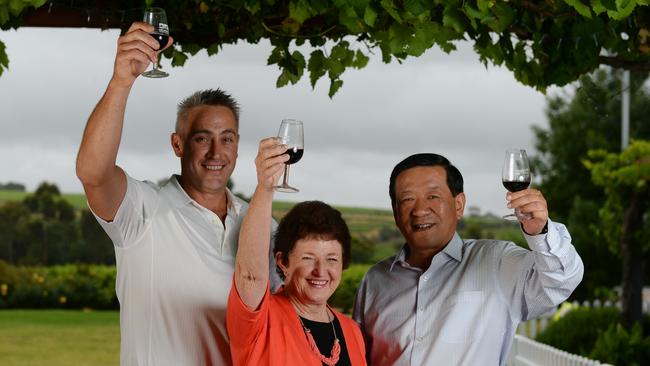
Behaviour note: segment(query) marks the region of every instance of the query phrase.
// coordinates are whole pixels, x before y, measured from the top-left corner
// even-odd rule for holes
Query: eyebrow
[[[199,134],[213,134],[213,132],[209,130],[203,129],[197,129],[199,130],[194,130],[190,132],[189,136],[192,137]],[[230,134],[237,135],[236,131],[232,129],[227,129],[219,133],[219,135],[223,135]]]

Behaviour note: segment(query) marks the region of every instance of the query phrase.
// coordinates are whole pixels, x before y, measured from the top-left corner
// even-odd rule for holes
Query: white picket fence
[[[533,340],[519,334],[515,336],[508,360],[506,366],[594,366],[598,365],[607,366],[612,366],[576,355],[570,354],[566,352]]]
[[[507,362],[507,366],[585,366],[606,365],[599,362],[575,355],[566,352],[533,340],[539,333],[546,329],[551,320],[556,314],[555,310],[536,318],[519,324]],[[620,303],[602,302],[596,300],[592,302],[586,302],[580,303],[575,301],[570,304],[574,307],[578,306],[599,308],[602,307],[616,307],[620,309]],[[643,307],[643,313],[650,313],[650,301],[644,298]]]

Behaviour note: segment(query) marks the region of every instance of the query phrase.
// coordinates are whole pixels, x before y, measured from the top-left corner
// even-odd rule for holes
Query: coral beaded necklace
[[[329,314],[327,314],[329,320],[334,334],[334,343],[330,355],[330,357],[326,357],[320,353],[320,352],[310,329],[306,327],[299,315],[300,322],[311,349],[313,353],[314,353],[318,356],[322,363],[329,366],[334,366],[339,360],[341,349],[340,343],[336,333],[336,330],[334,326],[334,320],[335,318],[333,314],[331,319],[329,318]]]

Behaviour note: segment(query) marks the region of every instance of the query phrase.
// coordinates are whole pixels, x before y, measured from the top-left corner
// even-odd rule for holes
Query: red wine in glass
[[[158,51],[166,46],[169,39],[169,29],[165,10],[161,8],[154,8],[145,9],[143,21],[153,26],[154,28],[154,32],[149,34],[158,41],[159,46]],[[169,74],[159,69],[158,68],[158,62],[155,62],[153,66],[153,70],[146,71],[141,75],[151,78],[161,78],[169,76]]]
[[[528,158],[525,149],[507,149],[502,171],[502,183],[507,190],[511,192],[515,192],[523,190],[529,187],[531,180],[531,176]],[[528,219],[532,216],[522,213],[517,209],[515,209],[513,214],[502,216],[506,219],[516,219],[523,220]]]
[[[284,119],[281,124],[278,135],[283,144],[287,145],[288,149],[286,153],[289,155],[289,159],[285,164],[283,180],[282,184],[273,187],[277,191],[288,193],[294,193],[299,191],[297,188],[290,186],[288,180],[289,170],[289,166],[296,163],[302,158],[304,150],[304,140],[303,125],[302,121],[291,119]]]
[[[151,36],[158,41],[159,45],[158,49],[157,50],[163,49],[167,44],[169,39],[169,35],[168,34],[154,33],[150,33]]]
[[[286,153],[290,156],[289,160],[284,164],[290,165],[296,163],[302,158],[304,149],[295,147],[293,148],[289,148]]]

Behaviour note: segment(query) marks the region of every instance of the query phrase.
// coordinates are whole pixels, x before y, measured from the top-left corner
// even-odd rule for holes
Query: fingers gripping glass
[[[529,187],[531,180],[531,175],[528,158],[525,149],[508,149],[506,152],[502,172],[502,181],[505,188],[511,192],[515,192],[523,190]],[[513,214],[506,215],[502,218],[514,220],[523,220],[528,219],[532,216],[520,212],[519,209],[515,209]]]
[[[304,149],[303,124],[300,120],[284,119],[281,124],[278,134],[278,136],[283,144],[287,145],[288,149],[286,153],[291,157],[285,164],[284,175],[282,184],[273,187],[276,191],[290,193],[294,193],[299,191],[298,189],[290,186],[288,180],[289,170],[289,166],[297,162],[302,158]]]
[[[169,38],[169,29],[165,10],[161,8],[147,8],[144,13],[144,17],[143,21],[153,26],[154,30],[150,35],[159,42],[159,46],[157,50],[161,50],[167,45]],[[158,68],[158,59],[153,64],[153,70],[147,71],[142,74],[143,76],[151,78],[161,78],[169,76],[169,74],[159,69]]]

